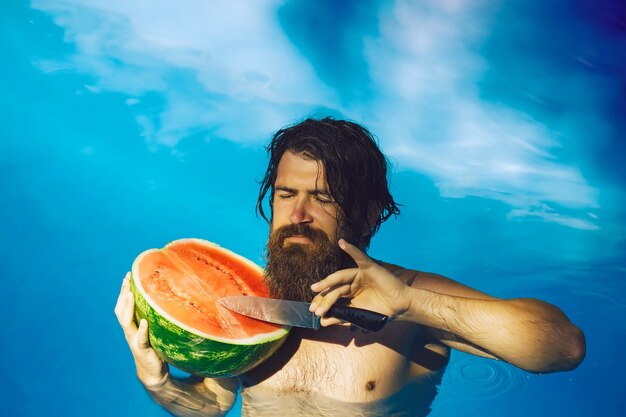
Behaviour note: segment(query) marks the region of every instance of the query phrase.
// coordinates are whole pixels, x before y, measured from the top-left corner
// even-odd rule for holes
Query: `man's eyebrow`
[[[311,190],[307,190],[308,193],[315,196],[332,197],[329,191],[325,190],[318,189],[315,189]],[[297,194],[298,190],[285,186],[283,186],[279,185],[274,187],[275,192],[276,191],[283,191],[288,193]]]
[[[332,197],[329,191],[325,190],[322,190],[317,189],[313,190],[309,190],[309,193],[315,196],[321,196],[328,197]]]
[[[276,191],[282,191],[291,193],[295,194],[298,191],[294,189],[286,186],[282,186],[278,185],[280,186],[275,186],[274,189]]]

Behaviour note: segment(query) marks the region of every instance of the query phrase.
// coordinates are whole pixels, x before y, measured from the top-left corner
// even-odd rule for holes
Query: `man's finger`
[[[351,244],[344,239],[340,239],[338,243],[341,249],[342,249],[352,257],[359,267],[363,267],[372,260],[363,252],[355,246]]]
[[[129,273],[127,273],[122,283],[114,311],[119,318],[121,312],[126,302],[126,294],[130,291],[128,282],[129,278]]]
[[[342,285],[332,289],[322,297],[317,299],[313,305],[312,303],[310,310],[318,316],[324,316],[336,302],[339,298],[346,297],[350,292],[350,285]]]
[[[130,291],[130,279],[131,275],[130,272],[127,272],[122,282],[121,291],[122,292]]]
[[[333,325],[342,325],[349,326],[350,324],[333,317],[323,317],[320,321],[320,326],[325,327]]]
[[[144,350],[150,348],[148,333],[148,327],[146,319],[141,319],[139,327],[137,333],[137,344],[140,349]]]
[[[132,349],[137,332],[137,327],[134,321],[134,305],[131,294],[130,298],[127,296],[124,304],[121,311],[118,316],[118,321],[119,321],[125,336],[127,342]]]
[[[323,291],[336,286],[351,283],[359,269],[353,268],[336,271],[322,280],[312,284],[311,289],[316,292],[323,292]]]
[[[323,299],[323,296],[319,294],[315,296],[311,301],[309,309],[310,312],[314,312],[316,308],[317,308]]]
[[[125,296],[125,301],[119,317],[120,324],[125,328],[134,325],[133,317],[134,313],[134,299],[132,293],[128,292]]]
[[[129,327],[134,327],[133,319],[134,309],[134,300],[132,292],[130,290],[127,278],[125,278],[118,298],[116,306],[114,310],[120,324],[126,333]]]

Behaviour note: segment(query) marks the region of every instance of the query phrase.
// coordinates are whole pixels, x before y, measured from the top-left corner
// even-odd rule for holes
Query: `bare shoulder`
[[[380,262],[381,265],[404,282],[414,288],[419,288],[443,294],[469,298],[486,299],[496,299],[494,297],[442,275],[435,273],[406,268],[398,265],[384,262]]]

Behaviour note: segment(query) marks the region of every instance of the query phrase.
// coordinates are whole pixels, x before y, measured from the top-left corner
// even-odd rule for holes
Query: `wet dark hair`
[[[310,118],[277,131],[266,148],[269,155],[268,168],[262,181],[256,207],[258,212],[266,221],[270,221],[263,210],[263,201],[270,190],[269,206],[273,211],[273,187],[276,179],[278,165],[283,155],[287,151],[323,164],[330,194],[338,205],[340,216],[338,220],[340,227],[349,231],[354,244],[366,249],[371,239],[382,223],[392,216],[400,213],[399,207],[389,192],[387,178],[388,163],[371,133],[365,128],[353,122],[326,117],[321,119]],[[378,217],[374,219],[370,218],[378,210]],[[363,229],[369,225],[369,230]]]

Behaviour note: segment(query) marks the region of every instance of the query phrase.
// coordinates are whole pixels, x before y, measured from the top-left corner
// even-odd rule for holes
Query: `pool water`
[[[283,29],[279,37],[274,26],[252,26],[259,40],[275,39],[262,53],[293,43],[305,58],[282,62],[306,75],[290,81],[274,66],[260,61],[260,69],[277,71],[275,80],[247,72],[242,90],[231,89],[237,82],[182,65],[209,57],[192,53],[182,58],[172,53],[196,42],[192,32],[159,37],[159,19],[174,14],[159,3],[151,9],[151,32],[132,18],[141,10],[103,3],[39,1],[3,4],[0,16],[2,76],[0,80],[0,248],[5,296],[0,304],[1,414],[7,416],[168,416],[151,400],[136,379],[132,359],[113,311],[122,278],[139,252],[187,236],[211,240],[260,263],[268,226],[253,211],[266,160],[262,146],[273,131],[305,114],[322,113],[354,118],[372,128],[393,160],[392,190],[404,213],[383,226],[370,247],[371,256],[416,269],[438,272],[497,297],[535,297],[557,305],[586,333],[587,358],[574,372],[533,375],[504,363],[454,352],[432,407],[431,416],[622,416],[625,409],[626,364],[620,348],[626,343],[626,283],[623,142],[625,99],[614,92],[624,85],[624,10],[601,1],[593,13],[581,2],[556,14],[563,2],[550,2],[540,14],[536,2],[514,2],[506,7],[486,2],[479,11],[447,1],[444,9],[413,10],[412,2],[396,2],[390,10],[375,2],[338,9],[323,1],[315,11],[301,2],[286,2],[270,21]],[[373,56],[390,60],[376,41],[414,14],[429,15],[425,27],[446,37],[448,26],[436,26],[436,17],[468,12],[467,31],[489,18],[488,29],[520,42],[523,36],[508,26],[510,14],[518,11],[521,25],[545,36],[548,23],[565,22],[552,28],[553,39],[516,44],[514,51],[526,66],[524,71],[507,62],[506,46],[489,37],[475,55],[459,64],[484,68],[471,99],[492,106],[494,130],[513,138],[507,143],[446,142],[445,123],[431,130],[418,126],[417,115],[392,121],[398,127],[425,135],[421,141],[396,137],[366,108],[390,106],[379,83],[358,89],[379,70],[368,61]],[[319,43],[328,37],[354,43],[359,27],[368,26],[363,54],[341,54],[346,68],[338,68],[326,54],[343,52],[341,44],[325,50],[298,23],[299,10],[335,22],[353,15],[360,17],[340,33],[321,28]],[[246,52],[221,68],[228,75],[258,59],[240,36],[227,41],[220,37],[221,32],[202,32],[203,39],[224,55],[237,46]],[[517,146],[534,149],[515,179],[481,170]],[[448,101],[414,104],[410,96],[434,95],[406,82],[407,95],[393,97],[430,122],[446,114]],[[417,59],[432,57],[434,70],[448,71],[447,62],[414,33],[415,43],[403,44]],[[182,10],[174,23],[162,21],[164,29],[201,26]],[[537,141],[516,142],[520,126],[529,128]],[[146,51],[157,39],[160,43],[158,69]],[[564,40],[570,32],[586,47],[584,55]],[[576,73],[582,60],[593,66],[593,75]],[[579,31],[571,24],[578,18],[596,31]],[[546,68],[550,54],[570,59]],[[569,73],[570,97],[558,88],[566,78]],[[397,20],[396,26],[377,25],[375,18]],[[409,64],[401,76],[421,77]],[[188,8],[207,12],[199,2],[190,2]],[[539,140],[545,134],[554,141],[550,147]],[[533,117],[537,124],[510,124]],[[307,90],[295,86],[314,79]],[[357,70],[367,60],[370,72]],[[437,162],[450,157],[450,168]],[[228,415],[239,415],[240,402]],[[445,94],[466,94],[459,88]],[[446,175],[459,168],[459,177]]]

